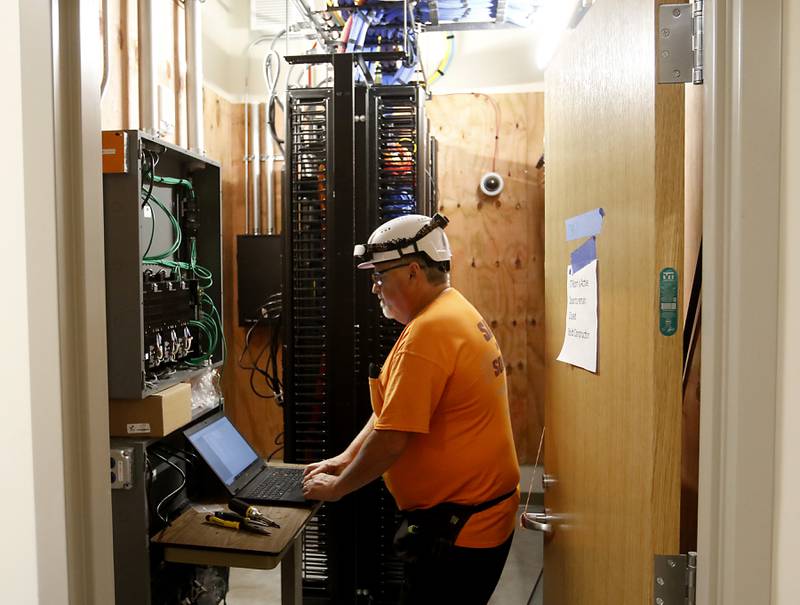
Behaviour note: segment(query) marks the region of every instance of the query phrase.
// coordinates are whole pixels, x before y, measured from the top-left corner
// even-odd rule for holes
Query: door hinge
[[[659,6],[657,44],[658,83],[687,83],[702,84],[704,76],[704,0],[696,0],[685,4],[664,4]]]
[[[690,552],[686,555],[656,555],[654,563],[654,605],[696,605],[696,584],[697,552]]]

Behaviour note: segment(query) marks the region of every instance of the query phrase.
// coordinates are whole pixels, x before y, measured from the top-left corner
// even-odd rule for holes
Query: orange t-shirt
[[[478,311],[455,289],[448,288],[407,324],[388,356],[377,379],[370,379],[372,406],[376,415],[375,430],[394,430],[414,433],[401,456],[383,476],[400,509],[428,508],[442,502],[479,504],[513,490],[519,484],[519,467],[512,436],[504,362],[495,338]],[[474,514],[462,530],[456,542],[459,547],[489,548],[503,543],[514,529],[519,491],[515,495],[484,511]]]

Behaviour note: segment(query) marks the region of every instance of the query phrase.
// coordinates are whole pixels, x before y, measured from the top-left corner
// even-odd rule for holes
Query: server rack
[[[288,461],[306,463],[335,455],[345,448],[371,414],[367,378],[369,362],[381,363],[401,331],[400,325],[385,319],[371,291],[369,275],[355,273],[352,254],[354,244],[364,242],[376,226],[401,214],[431,213],[432,181],[435,177],[424,111],[424,95],[417,86],[353,85],[359,56],[345,53],[327,56],[334,68],[334,87],[289,90],[286,105],[286,176],[284,186],[284,228],[285,240],[284,311],[285,454]],[[325,505],[306,531],[303,549],[303,582],[305,603],[395,602],[403,581],[403,567],[392,553],[391,540],[398,522],[395,504],[380,480],[337,503]],[[309,57],[286,57],[288,61],[307,62]]]
[[[408,214],[431,214],[428,130],[424,112],[424,93],[416,86],[375,86],[366,91],[368,109],[365,147],[368,178],[368,196],[357,200],[356,213],[365,217],[358,231],[357,241],[362,244],[377,226],[396,217]],[[394,555],[392,540],[400,520],[394,501],[381,481],[376,481],[363,495],[359,517],[362,538],[359,542],[359,585],[378,603],[397,603],[404,578],[402,562]],[[402,330],[402,325],[384,317],[376,298],[371,292],[371,279],[363,272],[358,278],[357,318],[363,324],[361,364],[357,378],[359,408],[363,417],[368,417],[371,407],[367,383],[369,363],[382,364]]]

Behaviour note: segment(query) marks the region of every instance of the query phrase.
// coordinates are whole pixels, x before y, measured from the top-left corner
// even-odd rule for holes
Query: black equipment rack
[[[368,273],[355,270],[352,253],[354,244],[364,242],[377,225],[402,214],[431,214],[435,161],[424,115],[424,93],[416,86],[354,85],[354,74],[362,62],[357,55],[343,53],[325,57],[333,64],[333,87],[288,90],[286,105],[286,167],[284,187],[284,386],[285,460],[304,464],[336,455],[350,443],[371,413],[367,378],[369,362],[382,363],[400,332],[402,326],[384,318],[373,294]],[[391,541],[398,522],[396,506],[381,479],[337,503],[325,504],[305,532],[302,557],[304,603],[396,603],[403,580],[403,566],[393,553]],[[289,62],[303,62],[303,58],[288,57]]]

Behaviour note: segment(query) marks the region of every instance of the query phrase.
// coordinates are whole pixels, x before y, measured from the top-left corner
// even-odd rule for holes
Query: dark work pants
[[[494,591],[505,564],[513,538],[513,532],[503,544],[493,548],[475,548],[453,547],[452,551],[443,559],[434,561],[421,560],[413,564],[406,564],[406,577],[401,604],[406,605],[443,605],[447,604],[470,605],[485,605]]]

